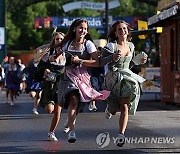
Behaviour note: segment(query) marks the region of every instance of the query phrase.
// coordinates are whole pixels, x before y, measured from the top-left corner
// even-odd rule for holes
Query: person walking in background
[[[70,129],[68,136],[68,142],[73,143],[76,141],[76,135],[74,129],[75,129],[74,122],[76,118],[78,109],[79,109],[81,102],[89,102],[93,100],[97,101],[98,100],[102,100],[106,99],[109,95],[110,91],[106,91],[96,92],[91,85],[90,81],[90,77],[87,71],[87,67],[99,67],[98,59],[97,50],[94,44],[91,36],[89,32],[89,26],[87,21],[82,19],[75,19],[69,28],[67,33],[64,38],[60,44],[61,49],[66,55],[66,68],[65,72],[64,77],[60,80],[58,88],[58,97],[59,105],[63,108],[68,109],[68,125]]]
[[[109,43],[103,48],[102,56],[100,60],[100,66],[104,66],[104,65],[108,64],[108,71],[106,75],[105,74],[104,88],[111,91],[110,95],[107,99],[107,107],[105,113],[107,119],[110,119],[112,115],[116,115],[116,112],[121,112],[119,120],[119,124],[118,141],[125,141],[125,136],[124,134],[127,126],[128,120],[128,114],[134,115],[136,111],[138,104],[140,96],[140,90],[138,82],[141,83],[145,81],[145,79],[138,75],[134,73],[129,69],[131,60],[136,64],[144,64],[147,60],[147,56],[145,53],[141,53],[133,58],[134,48],[134,43],[130,42],[131,38],[131,34],[129,24],[124,21],[116,21],[112,26],[110,31],[108,35],[108,39]],[[121,147],[126,142],[117,142],[117,146]]]
[[[13,106],[14,104],[14,102],[16,98],[17,92],[18,92],[20,87],[21,73],[20,67],[17,62],[16,62],[14,57],[10,57],[9,59],[9,63],[7,63],[7,58],[4,59],[2,63],[2,67],[5,69],[5,76],[7,92],[6,94],[7,98],[7,103],[8,101],[8,95],[10,95],[10,105]]]
[[[6,85],[6,78],[7,74],[5,74],[9,71],[6,71],[6,67],[5,69],[1,64],[2,69],[4,72],[4,86],[6,89],[6,103],[9,103],[9,91]],[[5,65],[9,64],[9,58],[10,57],[6,56],[3,61],[3,63],[2,61],[3,65]]]

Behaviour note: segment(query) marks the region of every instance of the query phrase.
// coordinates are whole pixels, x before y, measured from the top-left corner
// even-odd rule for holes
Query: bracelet
[[[79,66],[82,67],[83,63],[83,62],[82,58],[79,63]]]

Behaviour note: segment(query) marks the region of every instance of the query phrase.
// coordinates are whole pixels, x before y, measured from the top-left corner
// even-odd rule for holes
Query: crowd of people
[[[144,53],[135,54],[134,49],[135,49],[134,45],[131,41],[131,33],[129,24],[124,21],[116,21],[112,25],[108,35],[108,43],[103,48],[95,46],[95,45],[89,31],[89,25],[87,21],[83,19],[77,19],[73,21],[66,34],[57,31],[56,26],[50,43],[37,48],[35,57],[24,69],[20,60],[16,63],[15,58],[10,56],[9,61],[6,57],[2,63],[1,67],[5,70],[4,77],[2,74],[1,78],[5,78],[7,102],[10,94],[10,104],[14,106],[14,101],[19,90],[25,90],[34,100],[33,114],[38,114],[38,105],[44,108],[48,113],[53,113],[53,117],[51,123],[48,134],[48,141],[58,141],[55,132],[61,116],[61,112],[63,109],[67,109],[67,119],[64,125],[64,130],[68,135],[68,142],[73,144],[76,140],[75,125],[77,118],[77,116],[85,103],[89,103],[89,111],[97,111],[96,102],[99,101],[107,101],[107,106],[105,112],[105,117],[109,119],[118,112],[121,112],[119,120],[118,140],[125,140],[125,132],[128,121],[128,115],[130,114],[135,115],[140,96],[140,88],[139,84],[146,80],[137,74],[132,72],[131,68],[135,65],[145,64],[147,60],[147,55]],[[125,142],[117,142],[117,147],[122,147]]]

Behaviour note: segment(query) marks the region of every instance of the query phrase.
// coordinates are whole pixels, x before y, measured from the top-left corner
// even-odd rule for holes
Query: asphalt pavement
[[[138,110],[135,116],[129,116],[128,126],[126,132],[126,144],[121,148],[117,148],[114,142],[116,139],[118,131],[118,119],[120,113],[114,116],[109,120],[105,119],[104,112],[105,106],[105,102],[97,102],[98,112],[88,112],[88,104],[85,105],[83,112],[78,115],[76,125],[76,131],[77,141],[73,144],[67,143],[67,134],[63,133],[63,125],[66,120],[67,115],[66,110],[63,110],[60,122],[56,131],[56,135],[59,140],[58,142],[51,142],[47,141],[47,134],[52,117],[52,115],[45,112],[43,108],[39,107],[38,110],[40,114],[38,115],[33,115],[32,112],[33,102],[27,94],[20,94],[16,101],[14,106],[11,106],[5,102],[5,91],[0,91],[0,153],[71,153],[75,154],[82,153],[114,153],[112,154],[121,153],[173,153],[180,153],[180,135],[179,131],[180,125],[179,121],[180,109],[180,105],[162,104],[157,96],[143,95],[139,104]]]

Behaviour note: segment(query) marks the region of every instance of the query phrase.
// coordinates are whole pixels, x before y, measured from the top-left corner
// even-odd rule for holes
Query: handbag
[[[57,74],[53,72],[51,72],[47,74],[46,81],[48,81],[55,82],[56,80],[56,78]]]

